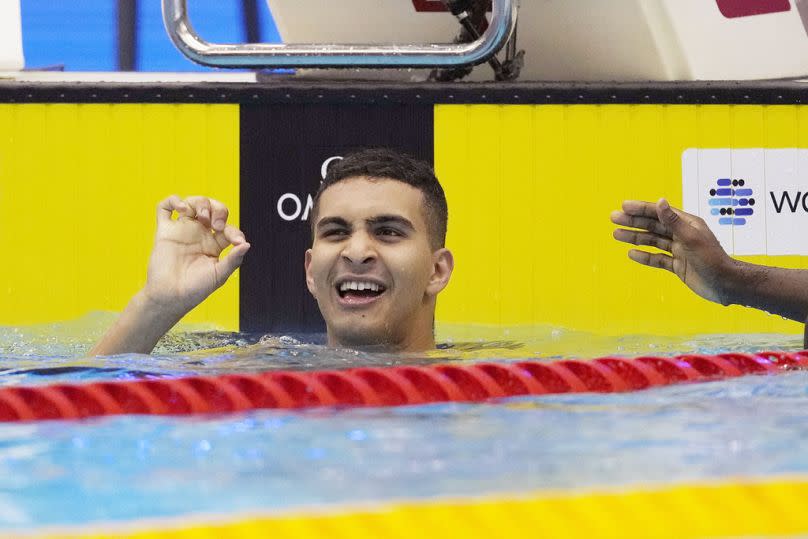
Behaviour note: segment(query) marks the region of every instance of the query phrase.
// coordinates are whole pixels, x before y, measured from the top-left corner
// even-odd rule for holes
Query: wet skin
[[[416,188],[395,180],[357,177],[341,181],[331,186],[322,193],[315,225],[312,247],[306,252],[305,263],[307,286],[317,301],[327,325],[329,345],[356,348],[381,348],[398,351],[422,351],[434,347],[433,325],[436,296],[448,283],[453,267],[452,254],[445,248],[432,249],[426,216],[424,196]]]

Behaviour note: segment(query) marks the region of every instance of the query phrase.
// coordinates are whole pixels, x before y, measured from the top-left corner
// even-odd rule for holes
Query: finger
[[[197,196],[185,198],[185,202],[194,210],[196,220],[208,228],[212,228],[211,223],[211,202],[207,197]]]
[[[228,224],[222,232],[215,232],[213,236],[219,247],[220,251],[225,249],[231,244],[235,246],[246,243],[246,238],[242,231]]]
[[[630,215],[648,217],[653,218],[657,218],[656,205],[650,202],[630,200],[627,200],[622,203],[622,208],[625,213]]]
[[[216,263],[216,269],[217,281],[219,285],[223,284],[242,263],[246,254],[250,248],[250,244],[245,242],[236,246],[224,257]]]
[[[639,250],[633,249],[628,252],[629,259],[644,265],[664,269],[673,272],[673,259],[670,255],[658,253],[654,253],[654,254]]]
[[[229,211],[225,204],[215,199],[209,199],[211,210],[211,217],[212,229],[215,231],[223,231],[225,227],[229,215]]]
[[[158,223],[171,221],[172,217],[174,211],[181,212],[185,212],[189,211],[189,207],[176,195],[171,195],[171,196],[159,202],[157,206],[157,217]]]
[[[628,227],[646,230],[662,236],[671,237],[671,233],[669,229],[659,221],[657,217],[652,218],[639,216],[632,216],[620,211],[613,211],[610,216],[611,221],[615,224]]]
[[[655,247],[662,250],[670,252],[672,247],[672,239],[647,232],[640,232],[622,229],[618,229],[613,232],[613,236],[616,240],[634,245],[643,245]]]
[[[246,242],[246,238],[243,232],[239,229],[231,225],[227,225],[224,229],[223,233],[225,237],[228,241],[234,245],[238,245]]]

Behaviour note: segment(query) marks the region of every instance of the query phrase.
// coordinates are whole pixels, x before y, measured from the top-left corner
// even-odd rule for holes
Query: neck
[[[375,343],[361,342],[356,342],[341,340],[329,333],[327,340],[328,347],[341,348],[346,348],[368,352],[381,353],[422,352],[428,351],[435,348],[435,341],[431,331],[428,336],[422,336],[410,339],[400,342],[379,342]]]
[[[377,353],[413,353],[429,351],[435,349],[434,324],[432,317],[428,320],[422,321],[398,338],[392,335],[373,341],[353,339],[339,336],[328,329],[327,336],[327,343],[329,347],[340,348],[345,348]]]

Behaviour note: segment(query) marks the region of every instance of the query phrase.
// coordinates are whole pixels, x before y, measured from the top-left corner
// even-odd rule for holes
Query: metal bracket
[[[479,64],[493,57],[508,41],[516,25],[519,0],[492,0],[492,18],[488,29],[477,41],[464,44],[299,44],[221,44],[209,43],[197,35],[188,19],[187,0],[162,0],[163,19],[168,35],[176,47],[187,57],[197,63],[213,67],[230,68],[352,68],[360,67],[375,68],[444,68]]]

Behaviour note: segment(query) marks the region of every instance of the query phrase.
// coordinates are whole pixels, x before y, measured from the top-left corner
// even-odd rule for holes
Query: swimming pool
[[[383,83],[249,80],[215,75],[202,79],[24,74],[20,82],[0,82],[0,162],[0,226],[26,233],[6,237],[8,253],[26,253],[0,269],[5,286],[0,307],[0,385],[26,385],[287,369],[307,369],[457,360],[657,355],[802,348],[795,323],[746,309],[711,305],[696,298],[672,277],[629,265],[623,248],[611,243],[608,215],[626,196],[681,202],[684,151],[693,149],[804,149],[804,90],[799,83],[754,84],[562,85],[557,84],[398,86]],[[521,536],[539,529],[549,536],[600,534],[673,537],[804,533],[808,528],[796,503],[808,495],[803,459],[805,380],[800,372],[649,390],[635,394],[526,397],[502,403],[433,405],[401,408],[247,412],[230,417],[123,417],[0,425],[0,528],[5,534],[74,531],[119,536],[126,530],[177,530],[181,534],[217,537],[226,533],[283,536]],[[460,264],[437,310],[442,349],[426,358],[378,356],[331,350],[295,341],[321,324],[299,268],[311,235],[304,208],[319,179],[323,161],[349,148],[370,145],[393,146],[433,161],[453,208],[448,242]],[[232,217],[259,248],[231,281],[185,320],[204,328],[240,329],[246,333],[174,334],[153,355],[81,359],[114,315],[86,313],[100,309],[119,312],[140,285],[151,241],[154,202],[171,193],[209,193],[229,202]],[[808,268],[804,255],[757,255],[754,262]],[[97,212],[116,199],[114,211]]]
[[[296,411],[262,410],[223,416],[181,417],[122,416],[82,420],[0,424],[0,531],[7,533],[101,528],[120,531],[133,522],[159,528],[263,515],[314,514],[404,503],[432,503],[456,499],[521,498],[538,492],[559,494],[663,488],[684,484],[793,480],[808,472],[808,373],[796,371],[773,376],[753,376],[619,394],[577,394],[523,397],[482,404],[451,403],[389,408],[325,408]],[[407,363],[416,358],[340,352],[286,338],[230,333],[173,334],[153,356],[132,355],[82,360],[80,350],[105,321],[102,316],[67,325],[0,330],[0,386],[259,371],[269,368],[329,368]],[[657,340],[627,337],[594,339],[558,328],[531,340],[451,344],[475,328],[451,328],[442,350],[420,362],[472,359],[554,357],[535,352],[558,344],[570,349],[590,347],[593,355],[692,352],[714,352],[734,342],[734,349],[779,348],[796,351],[802,346],[797,337],[779,335],[707,336]],[[168,519],[169,524],[156,525],[154,519]]]

